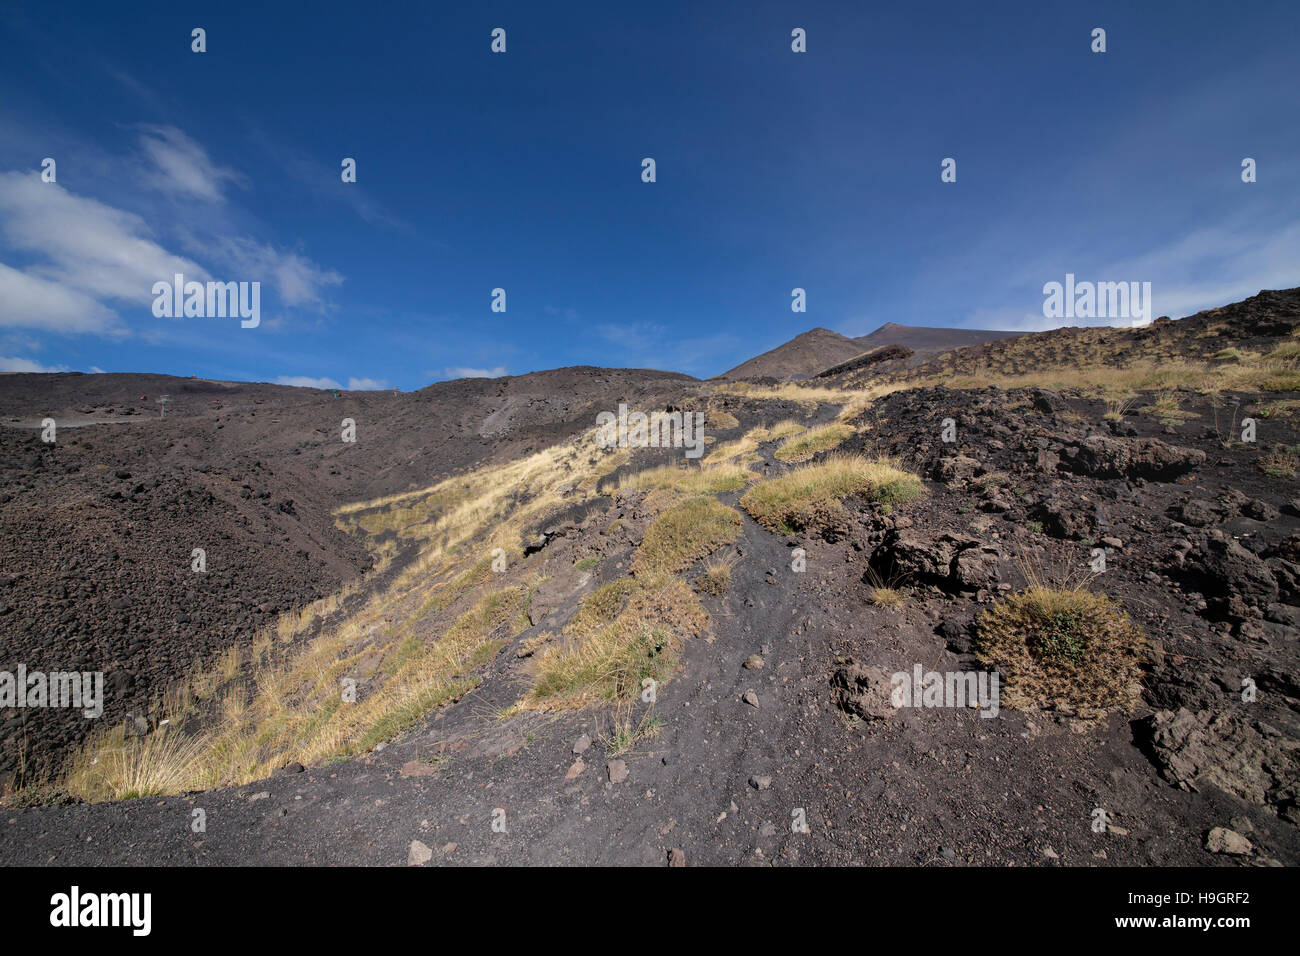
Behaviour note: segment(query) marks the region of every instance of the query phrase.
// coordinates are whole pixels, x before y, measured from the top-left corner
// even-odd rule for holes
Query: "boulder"
[[[1157,439],[1131,439],[1093,435],[1067,447],[1061,466],[1072,472],[1098,479],[1140,479],[1160,481],[1172,481],[1202,465],[1206,459],[1206,453],[1200,450],[1175,447]]]

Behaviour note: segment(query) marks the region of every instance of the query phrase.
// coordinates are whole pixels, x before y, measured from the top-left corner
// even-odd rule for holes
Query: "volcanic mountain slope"
[[[177,748],[169,788],[146,776],[130,783],[186,795],[16,813],[0,835],[0,861],[68,863],[657,863],[1134,864],[1300,862],[1296,809],[1296,512],[1278,514],[1293,486],[1258,471],[1256,450],[1184,427],[1176,437],[1140,413],[1111,426],[1102,401],[1064,400],[1050,393],[935,390],[896,393],[847,423],[855,430],[837,451],[897,452],[906,471],[925,476],[920,499],[885,489],[807,514],[808,524],[772,533],[769,512],[748,495],[789,466],[769,426],[785,419],[827,424],[833,408],[733,401],[726,409],[739,421],[707,469],[645,471],[646,460],[602,493],[600,475],[616,460],[583,443],[509,474],[514,492],[481,504],[485,538],[458,548],[454,524],[420,507],[454,494],[455,484],[347,512],[372,537],[399,535],[412,561],[358,609],[331,618],[293,666],[253,658],[208,700],[256,686],[251,703],[192,724],[204,747]],[[1107,549],[1108,567],[1089,587],[1116,600],[1147,635],[1137,700],[1100,714],[1067,706],[1002,710],[991,720],[971,709],[882,707],[877,673],[981,669],[975,653],[980,620],[1027,585],[1025,568],[1086,567],[1094,545]],[[538,524],[513,509],[554,496],[575,502],[568,514]],[[490,546],[504,521],[522,546],[495,572]],[[123,781],[83,765],[78,783],[110,787]],[[336,678],[356,680],[356,704],[337,704]],[[942,442],[943,418],[961,421],[957,443]],[[1240,700],[1244,675],[1261,690],[1250,704]],[[206,834],[178,825],[205,810]],[[239,786],[204,789],[221,772]],[[236,741],[267,741],[240,757]]]
[[[1016,338],[1024,333],[1009,331],[912,326],[889,322],[872,332],[854,339],[864,353],[887,346],[900,346],[911,351],[910,365],[917,365],[957,348],[969,347],[1000,340]]]
[[[752,358],[717,377],[726,380],[763,378],[784,379],[805,379],[826,368],[851,359],[865,350],[855,340],[824,328],[814,328],[773,349]]]
[[[123,801],[12,810],[0,835],[0,861],[39,863],[828,863],[1149,865],[1299,863],[1300,559],[1300,387],[1286,387],[1300,362],[1291,298],[1265,295],[1237,313],[1240,362],[1176,356],[1205,391],[1160,386],[1158,368],[1116,365],[1114,377],[1060,388],[937,387],[901,378],[852,389],[685,383],[673,405],[708,408],[710,452],[694,466],[673,450],[599,448],[590,430],[538,452],[336,509],[337,530],[370,550],[382,567],[353,592],[190,680],[187,692],[148,712],[141,737],[113,724],[62,776],[16,794],[19,802]],[[917,669],[942,675],[1000,672],[1001,707],[894,706],[891,676]],[[193,809],[206,810],[207,833],[188,829]]]
[[[865,336],[851,338],[823,328],[815,328],[718,376],[725,380],[759,379],[800,380],[831,374],[840,367],[861,359],[868,353],[884,353],[888,359],[907,359],[902,367],[911,367],[955,349],[1018,336],[1022,333],[988,330],[933,328],[905,325],[889,322]]]
[[[332,608],[341,589],[384,558],[336,527],[332,511],[347,502],[406,490],[417,476],[424,482],[489,461],[512,459],[585,430],[608,402],[659,405],[694,381],[674,373],[577,367],[518,377],[446,381],[411,394],[353,391],[335,400],[330,391],[146,375],[12,374],[0,378],[0,440],[0,617],[6,632],[0,671],[105,671],[108,683],[106,722],[140,718],[164,691],[197,669],[226,659],[272,626],[289,630],[314,600]],[[0,773],[51,771],[95,726],[73,710],[0,710]],[[55,442],[42,442],[39,425],[48,416],[56,422]],[[355,422],[356,442],[343,442],[343,419]],[[170,396],[165,422],[155,400]]]
[[[1120,388],[1132,383],[1149,386],[1199,384],[1218,389],[1266,384],[1295,387],[1291,363],[1296,345],[1286,337],[1300,318],[1300,289],[1266,290],[1242,301],[1174,321],[1164,316],[1146,326],[1132,329],[1096,328],[1065,328],[956,349],[915,366],[867,367],[832,376],[824,383],[843,388],[883,384],[1050,384],[1055,386]]]

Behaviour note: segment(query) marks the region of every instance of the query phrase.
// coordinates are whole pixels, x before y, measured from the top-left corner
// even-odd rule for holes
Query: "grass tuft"
[[[739,513],[713,498],[701,496],[688,499],[665,510],[648,528],[633,560],[633,571],[639,573],[647,571],[675,572],[687,567],[738,537],[742,527],[742,519]]]
[[[984,664],[999,671],[1003,684],[1003,700],[1012,708],[1130,709],[1139,694],[1139,667],[1145,639],[1141,631],[1114,601],[1080,587],[1060,589],[1033,585],[1002,600],[983,614],[977,623],[976,654]]]
[[[847,425],[834,423],[810,429],[799,435],[788,438],[778,447],[773,456],[778,460],[789,462],[800,462],[808,460],[817,454],[834,448],[846,439],[854,434],[854,429]]]
[[[917,476],[899,469],[890,459],[873,460],[862,456],[835,456],[826,461],[798,468],[783,476],[759,483],[742,497],[740,504],[756,521],[774,533],[787,534],[805,530],[829,530],[838,526],[842,518],[842,501],[851,496],[861,497],[869,501],[896,504],[914,500],[924,494],[922,482]]]

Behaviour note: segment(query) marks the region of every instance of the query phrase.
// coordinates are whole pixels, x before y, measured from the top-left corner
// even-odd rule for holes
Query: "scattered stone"
[[[1222,827],[1214,827],[1206,834],[1205,847],[1211,853],[1241,856],[1248,855],[1253,851],[1253,845],[1245,836],[1233,830]]]
[[[941,458],[936,461],[931,469],[930,476],[933,480],[945,483],[963,483],[968,479],[974,477],[980,467],[980,462],[973,458],[965,456],[956,456],[952,457]]]
[[[898,713],[891,700],[892,684],[890,675],[881,668],[873,665],[861,665],[848,658],[837,670],[831,681],[836,693],[836,703],[843,710],[866,720],[888,719]]]
[[[770,788],[772,781],[772,777],[765,775],[763,776],[750,776],[749,781],[750,785],[760,791],[765,791]]]
[[[1188,585],[1214,600],[1214,608],[1238,618],[1247,617],[1247,607],[1262,610],[1278,599],[1279,587],[1270,567],[1232,538],[1217,536],[1217,532],[1212,532],[1200,547],[1194,547],[1184,560],[1182,571]]]
[[[1042,848],[1042,855],[1046,858],[1055,860],[1060,858],[1059,856],[1053,848],[1049,845]]]
[[[1129,439],[1092,435],[1065,449],[1061,465],[1067,470],[1093,478],[1108,479],[1142,479],[1160,481],[1172,481],[1204,464],[1207,457],[1204,451],[1173,446],[1157,439]]]
[[[572,749],[572,753],[580,755],[586,752],[592,744],[592,739],[588,734],[584,733],[574,743]]]
[[[431,860],[433,855],[432,849],[419,840],[413,840],[409,845],[407,866],[422,866]]]
[[[743,665],[746,669],[753,670],[763,669],[765,662],[762,656],[755,654],[751,654],[745,661]]]
[[[1262,722],[1249,720],[1236,714],[1214,710],[1192,711],[1185,708],[1176,711],[1157,711],[1140,724],[1142,740],[1163,778],[1184,790],[1195,791],[1207,783],[1257,805],[1293,806],[1300,795],[1300,751],[1276,729]]]
[[[759,701],[756,693],[752,690],[747,690],[742,696],[743,702],[755,708],[759,708]]]
[[[620,783],[627,779],[629,772],[625,762],[620,759],[615,759],[607,762],[607,771],[610,783],[615,785]]]
[[[574,762],[568,770],[564,779],[570,781],[577,778],[586,768],[585,763],[580,756]]]
[[[403,764],[400,770],[400,774],[403,778],[422,777],[433,774],[435,768],[429,764],[419,760],[412,760]]]
[[[686,867],[686,859],[684,851],[679,848],[673,848],[668,851],[668,867]]]

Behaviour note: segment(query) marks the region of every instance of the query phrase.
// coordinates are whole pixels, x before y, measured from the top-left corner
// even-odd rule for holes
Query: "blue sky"
[[[1155,314],[1180,315],[1300,281],[1300,5],[1286,2],[1003,3],[465,4],[313,4],[311,15],[270,4],[40,4],[16,0],[0,11],[0,370],[146,371],[229,379],[411,388],[463,374],[512,374],[573,364],[667,368],[707,377],[817,325],[858,336],[883,323],[1045,329],[1042,285],[1073,273],[1081,280],[1152,282]],[[155,317],[151,285],[188,269],[188,277],[262,282],[261,326],[245,330],[233,319]],[[357,183],[341,182],[342,158],[357,159]],[[790,311],[792,288],[807,290],[807,313]],[[1090,52],[1093,27],[1106,29],[1107,53]],[[192,28],[206,29],[207,53],[191,53]],[[1256,159],[1258,182],[1241,182],[1242,158]],[[944,157],[957,160],[957,182],[939,181]],[[506,29],[506,53],[490,52],[493,28]],[[642,158],[655,158],[657,182],[641,182]],[[807,53],[791,52],[793,28],[807,31]],[[506,313],[491,312],[491,290],[506,289]],[[40,181],[43,158],[56,159],[56,182]]]

